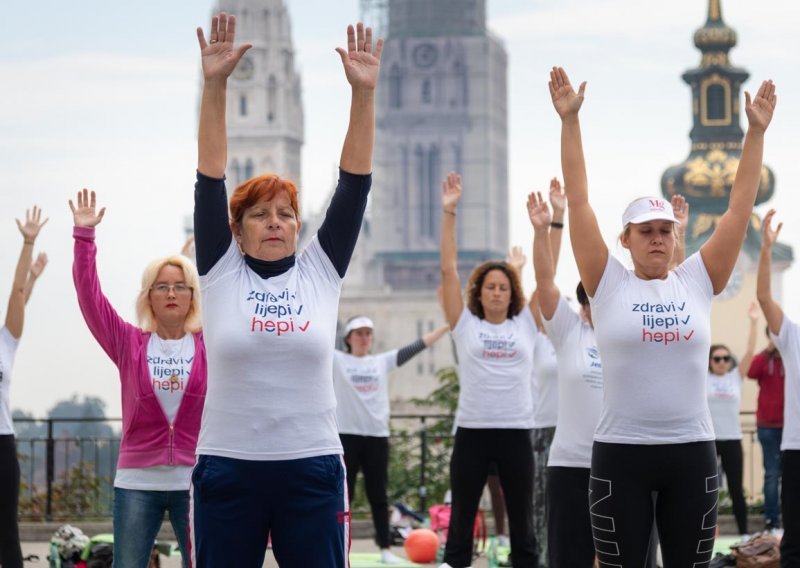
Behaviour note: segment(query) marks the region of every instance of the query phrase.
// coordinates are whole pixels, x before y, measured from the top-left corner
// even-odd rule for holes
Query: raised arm
[[[536,288],[538,300],[542,315],[547,321],[551,320],[557,307],[560,293],[555,283],[555,263],[553,258],[550,232],[551,216],[547,204],[539,193],[530,193],[528,197],[527,206],[530,221],[534,231],[533,252],[534,269],[536,280]]]
[[[722,216],[713,233],[700,249],[701,255],[713,286],[714,293],[719,293],[724,289],[733,270],[746,234],[753,208],[762,172],[762,162],[765,132],[771,121],[776,103],[775,86],[771,81],[763,81],[753,102],[749,93],[745,91],[745,107],[749,125],[726,212]]]
[[[449,325],[444,325],[423,335],[420,339],[416,340],[397,350],[396,361],[398,368],[406,363],[419,353],[440,339],[449,329]]]
[[[29,300],[36,282],[44,270],[48,262],[48,258],[46,253],[42,252],[38,254],[36,259],[33,263],[30,268],[25,287],[25,301],[26,305]]]
[[[457,206],[461,197],[462,188],[460,176],[452,171],[442,183],[442,213],[440,241],[440,263],[442,275],[442,304],[446,320],[451,329],[455,328],[464,306],[457,262],[456,221]]]
[[[582,82],[576,94],[563,68],[554,67],[550,74],[549,88],[553,104],[562,121],[561,140],[561,157],[565,191],[569,208],[570,235],[574,254],[582,282],[588,294],[593,297],[603,273],[608,257],[608,249],[603,240],[595,214],[589,203],[588,196],[588,184],[582,145],[581,132],[578,114],[583,102],[586,83]]]
[[[227,161],[226,101],[227,82],[228,78],[245,52],[252,46],[248,44],[234,46],[236,17],[221,13],[212,17],[208,42],[201,27],[197,27],[197,36],[201,52],[201,59],[204,83],[201,100],[198,136],[198,171],[209,177],[219,179],[224,178]]]
[[[347,30],[347,49],[335,48],[341,58],[347,80],[351,87],[351,104],[349,125],[341,153],[340,166],[342,170],[354,174],[369,174],[372,170],[372,163],[375,127],[375,90],[378,80],[383,40],[379,38],[373,48],[372,29],[359,22],[354,30],[351,24]]]
[[[686,246],[685,233],[688,225],[689,213],[689,205],[683,196],[679,195],[674,195],[671,200],[674,216],[679,222],[676,228],[675,250],[673,257],[673,266],[677,266],[685,260],[686,254]]]
[[[559,179],[555,177],[550,180],[549,195],[549,199],[552,210],[552,219],[549,226],[550,236],[550,247],[553,260],[553,270],[556,271],[559,262],[561,245],[563,234],[565,212],[567,204],[567,200]]]
[[[32,267],[33,257],[32,253],[35,242],[40,230],[49,219],[41,220],[41,209],[34,205],[33,210],[26,210],[25,223],[16,218],[17,225],[23,238],[23,243],[15,272],[7,308],[5,325],[13,337],[20,338],[23,331],[25,305],[30,294],[28,287],[29,274]]]
[[[89,330],[106,353],[115,363],[121,360],[123,351],[127,345],[127,335],[125,331],[133,327],[118,314],[102,291],[96,264],[97,248],[95,242],[95,228],[103,219],[106,208],[96,209],[96,193],[84,189],[77,194],[76,203],[69,199],[69,205],[73,215],[74,228],[73,232],[74,242],[73,279],[80,309]]]
[[[779,223],[775,231],[770,226],[776,210],[772,209],[766,215],[762,224],[762,244],[760,253],[757,277],[757,299],[765,316],[769,330],[775,335],[779,334],[783,321],[784,314],[782,308],[774,299],[771,293],[771,274],[772,268],[771,264],[772,248],[777,239],[784,223]]]
[[[748,332],[748,337],[745,351],[738,366],[740,376],[742,379],[746,378],[749,370],[754,353],[756,340],[756,328],[759,314],[756,302],[752,302],[748,310],[749,327]]]

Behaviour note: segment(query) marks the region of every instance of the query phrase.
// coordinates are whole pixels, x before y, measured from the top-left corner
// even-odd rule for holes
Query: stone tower
[[[217,9],[237,16],[237,43],[252,43],[252,47],[239,63],[228,83],[227,116],[229,143],[227,171],[229,183],[232,187],[259,173],[272,172],[301,184],[301,148],[303,141],[303,113],[301,97],[301,80],[296,68],[289,13],[283,0],[219,0]]]

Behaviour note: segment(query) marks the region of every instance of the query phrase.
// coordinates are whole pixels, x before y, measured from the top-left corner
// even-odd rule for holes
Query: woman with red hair
[[[258,176],[234,189],[228,217],[225,181],[227,138],[225,117],[227,80],[249,45],[234,45],[236,18],[222,13],[212,18],[209,40],[198,28],[204,78],[198,142],[198,167],[195,200],[196,257],[201,280],[209,366],[208,391],[198,447],[198,460],[193,475],[192,564],[197,567],[229,565],[232,550],[238,566],[262,566],[269,533],[276,560],[283,566],[347,566],[349,538],[349,513],[341,442],[338,435],[332,375],[338,304],[342,282],[358,236],[370,186],[374,135],[374,93],[378,77],[382,40],[373,45],[371,28],[348,26],[347,49],[338,49],[352,93],[350,121],[340,160],[340,180],[321,228],[304,250],[296,255],[300,222],[296,185],[273,174]]]

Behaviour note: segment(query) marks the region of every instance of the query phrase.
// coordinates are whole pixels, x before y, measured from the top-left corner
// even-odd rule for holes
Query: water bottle
[[[492,534],[489,539],[489,541],[486,555],[489,568],[496,568],[499,566],[498,555],[498,545],[496,536]]]

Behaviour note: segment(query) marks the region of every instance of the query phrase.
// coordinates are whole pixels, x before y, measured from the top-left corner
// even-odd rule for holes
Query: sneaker
[[[395,555],[387,549],[383,549],[380,553],[380,562],[384,564],[394,565],[399,564],[404,562],[404,560]]]

